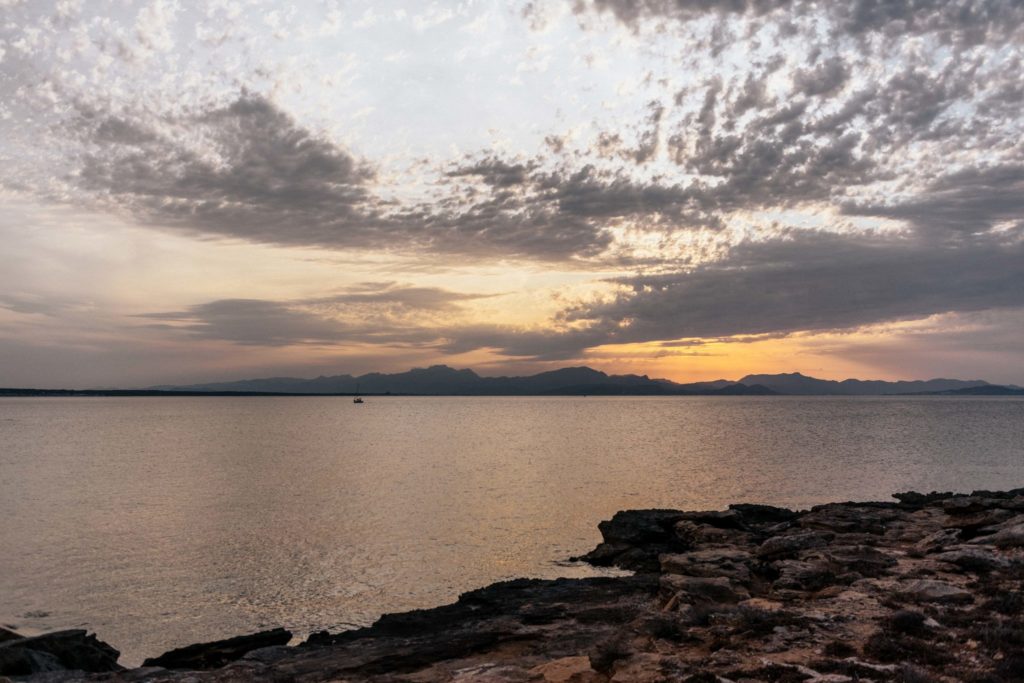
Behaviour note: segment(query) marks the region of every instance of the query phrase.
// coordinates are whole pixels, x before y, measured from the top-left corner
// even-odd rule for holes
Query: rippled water
[[[738,500],[801,507],[834,500],[885,499],[898,490],[962,490],[1024,486],[1024,400],[999,398],[800,398],[792,397],[640,398],[370,398],[361,407],[342,397],[84,398],[0,399],[0,619],[31,630],[85,625],[119,648],[130,665],[172,647],[283,624],[299,633],[367,624],[382,612],[442,604],[468,589],[508,577],[580,575],[589,571],[561,561],[591,548],[600,539],[595,524],[620,509],[634,507],[718,508]]]

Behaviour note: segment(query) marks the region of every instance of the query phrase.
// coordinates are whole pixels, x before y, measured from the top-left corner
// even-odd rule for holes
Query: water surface
[[[589,397],[515,398],[376,398],[360,406],[335,397],[205,397],[196,398],[0,398],[0,619],[28,629],[88,627],[122,650],[129,665],[173,647],[283,624],[299,633],[367,624],[381,613],[450,602],[462,591],[513,576],[583,575],[590,571],[561,561],[598,543],[597,522],[626,507],[718,508],[740,500],[802,508],[832,500],[883,499],[900,490],[962,490],[1024,486],[1024,400],[1008,398]]]

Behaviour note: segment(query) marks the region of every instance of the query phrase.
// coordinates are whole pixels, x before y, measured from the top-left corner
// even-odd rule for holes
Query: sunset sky
[[[537,0],[530,2],[265,1],[0,0],[0,386],[125,387],[262,377],[394,371],[441,363],[489,374],[524,374],[572,364],[686,381],[794,370],[824,378],[960,378],[1024,384],[1024,5],[1018,0],[809,1],[799,0]]]

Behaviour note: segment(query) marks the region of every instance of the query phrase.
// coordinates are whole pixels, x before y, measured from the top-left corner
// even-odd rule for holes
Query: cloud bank
[[[181,307],[154,302],[125,322],[171,338],[265,348],[363,346],[432,349],[438,354],[489,352],[510,360],[580,359],[599,347],[842,330],[948,314],[1007,311],[1007,330],[1018,324],[1024,294],[1024,6],[1012,0],[865,0],[825,4],[799,0],[549,0],[506,11],[465,7],[443,13],[407,5],[268,10],[254,4],[146,3],[142,6],[14,3],[0,31],[0,83],[12,96],[0,104],[4,190],[43,203],[70,205],[204,243],[230,242],[404,264],[367,285],[365,268],[317,297],[288,290],[279,296],[210,294]],[[421,273],[468,267],[504,268],[519,289],[533,291],[525,273],[556,272],[566,281],[589,276],[588,292],[536,294],[558,302],[524,325],[524,315],[473,317],[479,293],[414,280],[411,264]],[[81,305],[27,289],[6,291],[0,305],[10,316],[70,317]]]

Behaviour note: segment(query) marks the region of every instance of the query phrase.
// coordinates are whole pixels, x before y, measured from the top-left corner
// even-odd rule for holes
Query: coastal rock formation
[[[839,503],[796,512],[766,506],[735,505],[724,511],[644,510],[621,512],[599,526],[605,541],[585,558],[597,564],[635,570],[633,575],[604,578],[508,581],[466,593],[454,605],[383,616],[374,626],[340,633],[316,633],[298,647],[261,647],[218,669],[188,672],[155,667],[105,674],[54,672],[43,680],[188,681],[462,681],[580,683],[679,681],[697,683],[754,681],[839,683],[858,681],[1024,681],[1024,489],[966,495],[903,493],[892,503]]]
[[[292,637],[292,633],[282,628],[207,643],[195,644],[169,651],[158,657],[145,660],[142,666],[192,670],[218,668],[238,659],[252,651],[264,648],[287,645]]]
[[[4,629],[3,640],[0,644],[0,676],[26,676],[44,672],[74,670],[88,672],[111,672],[123,670],[117,663],[120,652],[83,630],[78,629],[59,631],[32,637],[20,637],[17,633]]]

